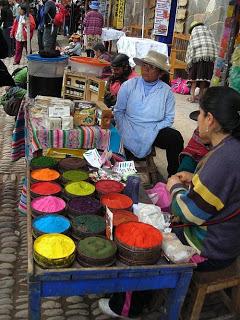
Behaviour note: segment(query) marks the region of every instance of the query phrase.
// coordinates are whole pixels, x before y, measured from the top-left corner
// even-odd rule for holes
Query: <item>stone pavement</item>
[[[14,122],[14,118],[7,116],[0,108],[0,320],[7,320],[28,319],[27,264],[27,241],[26,218],[18,214],[17,209],[17,205],[22,186],[22,180],[25,174],[25,163],[23,159],[15,163],[11,162],[10,158],[11,148],[11,135]],[[42,320],[106,320],[111,318],[102,315],[97,306],[97,301],[100,296],[92,295],[82,297],[54,298],[42,299]],[[192,111],[196,109],[197,105],[188,103],[185,96],[176,95],[176,115],[175,126],[183,135],[186,143],[189,139],[196,124],[188,118],[188,114]],[[201,316],[201,320],[223,320],[238,319],[235,317],[227,314],[227,310],[224,308],[217,295],[210,295],[204,308]],[[161,307],[156,305],[154,310],[147,310],[141,318],[145,320],[153,320],[160,319],[163,311]],[[164,152],[158,149],[156,160],[159,170],[166,176],[166,161]],[[12,59],[4,59],[11,72],[13,70]],[[23,65],[27,62],[23,59]]]

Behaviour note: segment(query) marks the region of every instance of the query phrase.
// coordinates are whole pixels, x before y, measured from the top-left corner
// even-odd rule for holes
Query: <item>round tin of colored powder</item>
[[[54,267],[58,268],[70,266],[73,262],[75,257],[75,251],[76,247],[72,239],[66,235],[53,233],[55,234],[46,234],[39,237],[35,240],[33,245],[34,253],[33,255],[35,260],[38,264],[44,268],[54,268]]]
[[[54,182],[36,182],[38,183],[33,183],[30,188],[31,195],[33,198],[41,196],[56,195],[60,195],[62,189],[60,185]]]
[[[114,180],[103,180],[96,182],[95,186],[96,188],[96,190],[100,196],[104,194],[115,192],[113,193],[120,193],[123,191],[124,187],[125,186],[121,183]]]
[[[57,233],[61,233],[66,234],[69,230],[71,228],[71,224],[69,220],[70,219],[65,218],[64,216],[55,214],[56,215],[50,214],[47,215],[38,217],[37,217],[33,220],[32,225],[33,231],[33,235],[37,237],[43,234]]]
[[[103,205],[108,207],[111,209],[128,209],[132,207],[133,203],[133,201],[127,196],[122,194],[116,193],[109,193],[102,196],[101,195],[100,201],[102,204]]]
[[[112,209],[113,217],[113,224],[115,227],[122,223],[131,222],[135,221],[136,222],[138,221],[138,217],[136,215],[129,211],[125,210],[116,210]]]
[[[56,167],[57,163],[57,161],[53,158],[51,157],[41,156],[39,157],[33,158],[31,161],[30,166],[32,170],[36,169],[45,168],[52,168]]]
[[[66,206],[66,204],[64,200],[58,197],[54,196],[44,196],[33,199],[31,202],[31,205],[33,213],[34,214],[38,215],[52,213],[59,213],[63,212]]]
[[[114,265],[117,248],[114,242],[100,237],[87,237],[87,238],[80,240],[77,245],[77,259],[81,265],[86,267],[103,266],[109,266]]]
[[[76,217],[71,220],[72,224],[72,236],[77,239],[80,239],[91,236],[104,235],[105,235],[106,225],[105,220],[104,218],[97,215],[83,215]]]
[[[93,194],[95,191],[95,186],[87,182],[83,181],[78,181],[80,182],[74,182],[68,183],[65,187],[65,189],[67,196],[73,197],[82,196],[87,196]]]
[[[43,181],[53,181],[57,180],[60,176],[60,173],[57,171],[52,169],[46,168],[42,168],[44,169],[37,169],[32,171],[31,174],[31,178],[32,178],[34,182]]]
[[[82,170],[69,170],[64,172],[63,171],[62,177],[63,183],[73,182],[77,182],[85,180],[87,180],[89,177],[88,173]]]
[[[100,201],[92,197],[87,196],[85,197],[78,197],[71,199],[68,203],[67,211],[68,216],[73,217],[83,214],[100,214],[101,212],[101,206]]]
[[[85,159],[83,159],[75,157],[68,157],[70,158],[65,158],[59,161],[59,165],[58,163],[59,168],[61,171],[74,170],[80,169],[86,167],[87,163]]]

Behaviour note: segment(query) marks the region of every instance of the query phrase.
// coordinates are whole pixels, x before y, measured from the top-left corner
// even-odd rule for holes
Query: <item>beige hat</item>
[[[168,63],[168,57],[156,51],[152,50],[150,50],[147,55],[143,58],[142,59],[136,58],[134,58],[134,62],[139,65],[143,64],[144,63],[154,66],[164,71],[169,72],[170,66]]]

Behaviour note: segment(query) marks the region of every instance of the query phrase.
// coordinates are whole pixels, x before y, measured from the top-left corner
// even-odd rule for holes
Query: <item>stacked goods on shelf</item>
[[[58,161],[48,157],[40,157],[32,159],[30,177],[31,213],[34,218],[32,222],[32,234],[35,239],[33,257],[36,263],[43,268],[61,268],[70,267],[76,260],[81,266],[90,267],[99,266],[106,267],[115,264],[117,255],[120,261],[130,265],[153,264],[159,259],[161,251],[161,232],[151,226],[143,223],[138,223],[138,217],[131,212],[133,202],[131,198],[123,194],[125,186],[120,182],[111,179],[98,181],[94,186],[89,175],[87,163],[78,158],[66,158]],[[112,210],[115,233],[114,240],[106,239],[108,218],[106,212],[106,206]],[[128,244],[126,233],[134,241]],[[51,168],[42,167],[49,163]],[[84,166],[85,171],[81,168]]]

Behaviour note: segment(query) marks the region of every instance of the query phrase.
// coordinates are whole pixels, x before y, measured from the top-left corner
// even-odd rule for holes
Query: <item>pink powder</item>
[[[33,209],[41,212],[50,213],[58,212],[64,209],[65,209],[66,204],[65,201],[58,197],[52,196],[42,196],[44,197],[39,197],[34,199],[31,203],[31,205]]]

